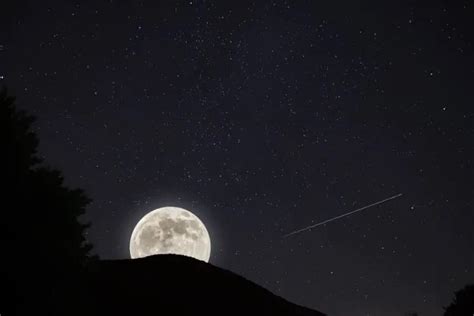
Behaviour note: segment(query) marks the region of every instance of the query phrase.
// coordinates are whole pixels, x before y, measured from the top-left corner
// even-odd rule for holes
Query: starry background
[[[128,258],[128,240],[135,223],[148,211],[169,204],[193,210],[207,225],[213,242],[211,263],[235,272],[296,303],[334,315],[400,315],[413,310],[425,315],[440,315],[451,300],[453,291],[474,280],[473,181],[474,6],[468,2],[431,1],[425,6],[421,2],[287,1],[80,1],[11,1],[2,4],[0,27],[0,84],[5,84],[16,97],[18,105],[36,115],[41,153],[49,164],[64,171],[67,184],[84,188],[94,200],[85,219],[93,224],[87,235],[101,258]],[[286,233],[399,193],[404,195],[398,199],[290,238],[281,238]]]

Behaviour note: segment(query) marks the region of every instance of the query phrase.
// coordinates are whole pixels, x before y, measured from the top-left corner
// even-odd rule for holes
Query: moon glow
[[[199,218],[192,213],[184,209],[176,207],[163,207],[152,211],[145,215],[136,225],[132,233],[130,241],[130,253],[132,259],[144,257],[157,254],[177,254],[192,257],[203,261],[208,262],[210,257],[211,245],[210,238],[207,229]]]

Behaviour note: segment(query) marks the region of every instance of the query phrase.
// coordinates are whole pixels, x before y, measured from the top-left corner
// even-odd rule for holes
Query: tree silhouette
[[[2,144],[7,147],[3,151],[6,158],[2,166],[2,179],[5,196],[0,217],[2,240],[2,272],[9,288],[8,306],[0,307],[16,315],[52,314],[59,305],[55,303],[53,308],[52,302],[58,299],[56,289],[66,282],[74,283],[85,263],[92,258],[90,255],[91,245],[86,242],[83,231],[89,226],[78,221],[78,217],[83,214],[90,200],[81,189],[71,189],[64,186],[61,172],[45,166],[37,154],[39,140],[31,128],[35,117],[15,108],[15,98],[9,96],[5,88],[0,91],[0,112],[2,131]]]
[[[452,302],[445,310],[444,316],[470,316],[474,315],[474,284],[470,284],[465,286],[464,288],[456,292],[455,291],[455,296]]]

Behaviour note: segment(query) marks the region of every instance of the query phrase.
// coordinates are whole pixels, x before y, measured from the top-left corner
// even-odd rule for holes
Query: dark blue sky
[[[208,227],[213,244],[211,263],[238,273],[295,303],[312,307],[332,315],[401,315],[412,310],[424,315],[440,315],[451,300],[453,291],[474,280],[473,183],[474,9],[469,0],[450,4],[446,1],[417,2],[291,1],[80,1],[9,1],[0,14],[0,81],[16,95],[19,106],[36,115],[41,152],[48,163],[64,171],[67,184],[83,187],[94,200],[85,218],[92,223],[88,236],[101,258],[128,258],[128,241],[134,225],[146,212],[165,205],[184,207],[198,215]],[[403,192],[403,197],[307,232],[284,239],[283,234],[397,194]]]

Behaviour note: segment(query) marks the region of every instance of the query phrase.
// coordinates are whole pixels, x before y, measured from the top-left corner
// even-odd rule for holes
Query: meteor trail
[[[294,231],[284,235],[283,238],[285,238],[299,233],[316,227],[333,221],[344,217],[366,209],[383,203],[388,201],[399,197],[403,195],[401,193],[396,195],[395,195],[380,201],[371,204],[357,209],[341,215],[335,217],[304,228]]]

